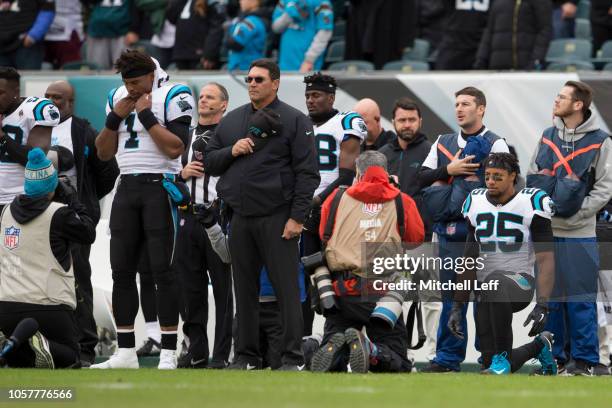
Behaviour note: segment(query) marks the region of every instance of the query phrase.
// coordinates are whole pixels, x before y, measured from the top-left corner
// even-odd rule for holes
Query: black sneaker
[[[208,368],[213,369],[224,369],[228,367],[228,362],[220,360],[214,360],[214,359],[210,361],[208,365]]]
[[[419,370],[419,372],[424,373],[449,373],[456,372],[450,368],[440,365],[434,362],[431,362],[430,365]]]
[[[313,355],[311,363],[311,371],[316,372],[328,372],[335,366],[342,355],[347,351],[346,347],[345,336],[343,333],[337,333],[331,336],[329,341],[317,350]]]
[[[247,371],[256,370],[262,370],[262,364],[260,359],[255,361],[251,360],[247,360],[239,357],[231,363],[226,369],[233,370],[243,370]]]
[[[593,374],[596,376],[606,376],[611,375],[610,372],[610,368],[600,363],[593,367]]]
[[[195,358],[189,351],[185,354],[180,356],[177,363],[177,368],[183,368],[202,369],[208,367],[208,357],[202,358]]]
[[[361,331],[353,328],[350,328],[345,331],[345,337],[349,350],[349,364],[353,373],[367,373],[369,370],[369,365],[370,355],[368,341],[369,341]]]
[[[284,364],[281,367],[276,370],[277,371],[286,371],[297,372],[304,371],[305,367],[305,364],[300,365]]]
[[[153,356],[159,356],[161,351],[161,344],[152,338],[148,338],[145,342],[136,352],[138,357]]]
[[[593,367],[586,362],[581,360],[576,360],[574,366],[567,369],[567,375],[574,376],[594,376],[594,371]]]

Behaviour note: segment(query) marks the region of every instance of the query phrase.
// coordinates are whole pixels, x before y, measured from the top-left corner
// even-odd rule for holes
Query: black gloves
[[[195,214],[196,219],[205,227],[203,228],[209,228],[217,224],[217,206],[218,205],[214,204],[208,207],[203,205],[199,205]]]
[[[536,305],[529,315],[524,323],[524,328],[533,320],[533,325],[528,335],[532,337],[538,334],[543,331],[547,320],[548,312],[548,307],[543,303],[537,303]]]
[[[251,117],[248,124],[248,131],[251,136],[256,139],[264,139],[275,136],[280,133],[281,127],[280,117],[278,113],[269,108],[264,108],[255,112]],[[255,140],[255,141],[257,145],[257,140]]]
[[[199,153],[203,155],[206,147],[209,141],[213,134],[213,131],[209,130],[208,130],[204,132],[205,133],[194,135],[195,139],[192,145],[194,152]],[[196,157],[198,156],[196,153]]]
[[[449,317],[447,325],[448,328],[454,336],[460,339],[464,339],[463,327],[462,326],[463,312],[463,308],[464,304],[460,302],[453,302],[453,305]]]
[[[78,201],[78,196],[77,192],[75,188],[67,177],[59,177],[57,186],[55,191],[55,195],[53,201],[57,202],[71,206],[74,201]]]

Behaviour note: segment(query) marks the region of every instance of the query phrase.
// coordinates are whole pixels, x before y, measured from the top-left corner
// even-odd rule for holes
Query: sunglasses
[[[250,84],[253,81],[255,81],[255,83],[260,84],[264,82],[265,78],[260,76],[256,77],[247,76],[243,79],[245,79],[245,82]]]

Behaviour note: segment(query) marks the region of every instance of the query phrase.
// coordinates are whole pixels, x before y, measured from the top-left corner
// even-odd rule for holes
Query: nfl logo
[[[370,215],[376,215],[382,210],[382,206],[384,206],[380,203],[363,203],[363,207],[362,210],[365,214]]]
[[[18,248],[19,244],[19,241],[20,229],[18,229],[13,226],[10,227],[5,229],[4,245],[6,249],[12,250]]]
[[[447,235],[454,235],[456,232],[456,223],[449,223],[447,226],[446,231]]]

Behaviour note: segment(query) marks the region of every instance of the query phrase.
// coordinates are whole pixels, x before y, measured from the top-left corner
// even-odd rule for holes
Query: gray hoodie
[[[602,144],[596,157],[591,166],[595,171],[594,184],[592,189],[584,198],[581,209],[571,217],[565,218],[554,216],[552,220],[553,235],[557,237],[574,238],[584,238],[595,237],[596,215],[599,210],[605,206],[612,197],[612,141],[608,137]],[[591,114],[588,119],[575,129],[567,128],[561,118],[555,117],[554,124],[558,131],[558,136],[564,141],[572,144],[584,137],[587,133],[599,130],[595,116]],[[542,145],[540,142],[531,159],[527,174],[535,174],[540,170],[535,163],[538,152]]]

